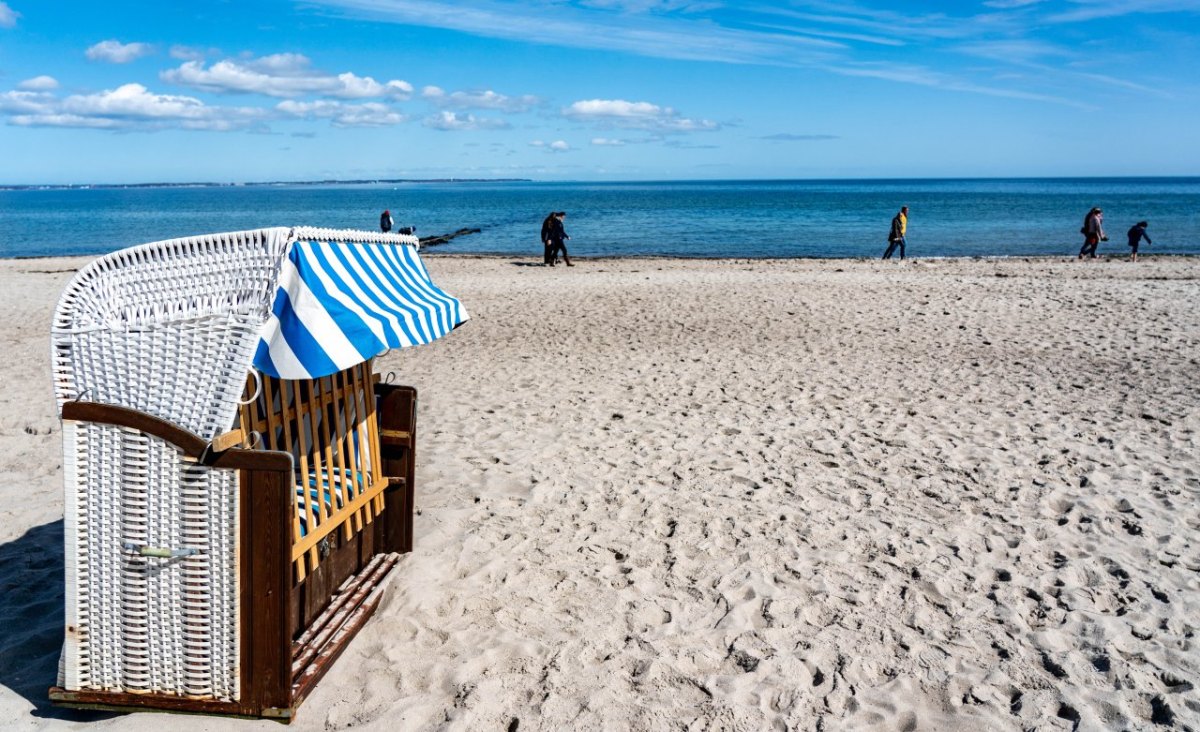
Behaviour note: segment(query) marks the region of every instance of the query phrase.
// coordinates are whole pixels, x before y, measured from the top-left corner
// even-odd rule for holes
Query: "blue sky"
[[[850,0],[763,2],[688,0],[481,0],[469,2],[411,0],[196,1],[173,3],[0,0],[0,184],[298,180],[337,178],[523,177],[542,180],[1183,175],[1200,173],[1200,0],[963,0],[951,3]]]

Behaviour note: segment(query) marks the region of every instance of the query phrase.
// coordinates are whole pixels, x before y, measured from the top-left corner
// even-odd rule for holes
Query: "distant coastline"
[[[490,183],[550,183],[562,185],[596,185],[600,186],[657,185],[696,186],[727,184],[785,185],[798,184],[857,184],[974,183],[1035,182],[1056,183],[1071,182],[1090,183],[1189,182],[1200,181],[1200,176],[999,176],[995,177],[949,176],[945,177],[788,178],[672,179],[577,181],[549,181],[526,178],[462,178],[458,177],[428,178],[287,180],[240,182],[203,182],[82,183],[64,184],[0,184],[0,191],[27,191],[153,189],[288,187],[357,186],[401,184]]]
[[[135,183],[59,184],[0,184],[0,191],[45,190],[131,189],[215,188],[228,188],[292,186],[367,185],[421,183],[493,183],[532,182],[531,179],[515,178],[457,178],[405,179],[357,179],[343,180],[335,179],[300,181],[266,181],[238,183],[232,182]]]

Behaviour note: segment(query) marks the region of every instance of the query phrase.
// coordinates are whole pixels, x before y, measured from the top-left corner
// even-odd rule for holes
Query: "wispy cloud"
[[[716,7],[710,3],[585,3],[581,6],[549,1],[479,0],[468,5],[432,0],[313,0],[315,4],[341,9],[350,14],[375,20],[455,30],[481,36],[559,46],[626,52],[651,57],[732,63],[794,64],[822,60],[844,46],[829,40],[724,26],[706,16],[696,17],[696,12]]]
[[[1080,0],[1066,0],[1077,7],[1049,15],[1045,8],[1061,9],[1061,4],[1028,0],[988,0],[982,13],[958,4],[945,12],[900,12],[854,0],[795,0],[787,5],[753,1],[737,3],[686,2],[682,0],[476,0],[468,4],[433,0],[310,0],[316,4],[373,20],[449,29],[486,37],[677,59],[808,68],[844,75],[882,78],[941,90],[1086,107],[1073,99],[1066,78],[1080,79],[1061,67],[1070,59],[1052,44],[1037,39],[1037,29],[1050,24],[1129,13],[1196,9],[1196,0]],[[1019,85],[1004,67],[1037,57],[1047,64],[1043,72]],[[967,67],[945,63],[945,56],[958,53],[988,60],[992,68]],[[921,48],[921,57],[942,56],[932,63],[942,71],[918,70],[912,62],[914,48]],[[1121,88],[1136,91],[1137,81]]]
[[[986,6],[999,9],[1006,9],[1026,7],[1045,2],[1045,0],[986,0],[982,4]]]
[[[150,44],[137,42],[124,44],[116,40],[106,40],[89,47],[86,51],[86,55],[89,60],[120,64],[129,63],[137,59],[151,54],[154,50]]]
[[[0,1],[0,28],[12,28],[16,26],[17,20],[21,14],[13,9],[5,2]]]
[[[627,141],[623,139],[617,139],[601,137],[591,138],[590,144],[594,146],[605,146],[618,147],[627,145]]]
[[[777,133],[769,135],[763,136],[759,139],[775,141],[791,142],[792,141],[823,141],[840,139],[837,135],[825,134],[805,134],[783,133]]]
[[[447,111],[444,111],[426,118],[423,122],[424,126],[434,129],[445,131],[462,131],[496,129],[506,129],[510,127],[509,123],[503,120],[488,118],[479,118],[472,114]]]
[[[999,14],[986,14],[970,16],[953,16],[942,13],[925,14],[893,11],[846,3],[802,2],[790,7],[760,6],[755,9],[765,17],[785,18],[794,21],[804,22],[811,31],[827,31],[851,28],[872,34],[866,37],[877,43],[882,40],[899,41],[908,44],[930,39],[957,39],[974,37],[985,31],[1017,27],[1016,21]]]
[[[722,3],[709,1],[685,0],[582,0],[581,4],[588,7],[616,10],[626,13],[664,12],[679,11],[690,13],[699,12],[721,7]]]
[[[1038,78],[1065,77],[1092,82],[1099,88],[1118,89],[1167,98],[1174,96],[1167,91],[1148,85],[1109,75],[1079,69],[1080,55],[1073,50],[1049,43],[1034,40],[1012,39],[1013,40],[984,41],[954,46],[955,51],[980,58],[1002,61],[1011,66],[1026,69]],[[1060,61],[1059,65],[1053,65],[1051,61]]]
[[[534,95],[509,96],[489,90],[474,92],[459,91],[448,93],[436,86],[427,86],[423,88],[421,97],[440,107],[455,109],[487,109],[514,113],[527,111],[540,103],[540,99]]]
[[[1001,98],[1020,99],[1068,106],[1083,109],[1093,109],[1092,105],[1071,98],[1017,89],[990,86],[967,81],[925,66],[875,63],[858,64],[827,67],[829,72],[845,76],[871,78],[953,91],[966,92]]]
[[[406,81],[394,80],[382,83],[368,76],[361,77],[349,72],[334,74],[312,69],[310,60],[302,54],[285,53],[238,61],[226,60],[217,62],[206,68],[202,61],[187,61],[177,68],[162,72],[159,77],[164,81],[214,93],[252,93],[275,97],[293,97],[311,94],[338,98],[355,99],[384,97],[406,99],[413,93],[413,86]]]
[[[184,61],[196,61],[201,60],[206,57],[206,53],[203,49],[179,44],[171,45],[168,53],[171,58]]]
[[[562,115],[575,121],[610,127],[617,127],[646,130],[658,133],[681,133],[718,130],[721,125],[709,120],[685,118],[674,109],[646,102],[632,102],[624,100],[612,100],[593,99],[577,101],[562,110]]]
[[[372,102],[353,104],[330,100],[320,100],[308,102],[285,100],[276,105],[276,109],[286,115],[301,119],[328,119],[336,127],[381,127],[398,125],[408,120],[407,116],[382,103]]]
[[[1071,0],[1075,7],[1066,11],[1048,15],[1045,20],[1052,23],[1075,23],[1107,18],[1156,13],[1185,12],[1195,13],[1200,12],[1200,5],[1194,0],[1086,0]]]
[[[1034,39],[1012,38],[1011,39],[983,40],[959,44],[952,47],[954,51],[975,57],[1011,63],[1024,63],[1037,59],[1060,58],[1069,58],[1073,55],[1071,51],[1059,45]]]
[[[6,114],[11,125],[36,127],[70,127],[124,130],[132,129],[151,130],[174,128],[223,131],[243,129],[265,117],[263,110],[248,108],[210,107],[194,97],[157,94],[136,83],[129,83],[112,90],[59,98],[47,92],[14,91],[0,94],[0,114]]]
[[[682,149],[719,149],[719,146],[714,144],[701,144],[676,140],[667,140],[662,144],[667,147]]]
[[[783,33],[795,34],[848,41],[855,41],[870,44],[895,47],[906,45],[904,41],[899,39],[853,32],[832,30],[824,30],[811,27],[806,27],[773,23],[755,23],[754,27],[762,28]]]

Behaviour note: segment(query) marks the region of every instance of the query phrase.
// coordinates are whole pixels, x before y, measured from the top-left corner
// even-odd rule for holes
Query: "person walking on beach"
[[[1108,239],[1103,230],[1103,213],[1101,208],[1095,207],[1086,215],[1080,231],[1085,236],[1085,240],[1077,258],[1081,260],[1086,256],[1095,259],[1098,243]]]
[[[553,247],[550,236],[557,212],[552,212],[547,215],[542,224],[540,238],[544,248],[544,255],[543,266],[553,266],[554,260],[553,251]]]
[[[394,222],[389,210],[384,210],[380,218],[380,228],[383,233],[388,233],[393,229]]]
[[[1131,249],[1130,261],[1136,263],[1140,241],[1144,238],[1148,245],[1153,244],[1146,231],[1149,222],[1141,221],[1131,227],[1127,233],[1128,239],[1128,245]]]
[[[895,249],[899,246],[899,259],[903,260],[905,258],[906,230],[907,226],[908,210],[907,206],[902,206],[899,212],[892,220],[888,240],[889,244],[882,258],[885,260],[890,259]]]
[[[551,228],[549,233],[549,237],[551,244],[551,259],[550,266],[554,266],[557,261],[558,255],[561,251],[562,258],[567,267],[573,266],[569,259],[568,253],[565,244],[565,240],[569,240],[570,236],[566,234],[564,226],[564,220],[567,212],[559,211],[554,214],[551,224]]]

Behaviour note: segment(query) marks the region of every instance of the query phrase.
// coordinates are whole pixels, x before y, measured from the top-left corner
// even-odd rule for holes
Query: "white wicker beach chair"
[[[372,359],[386,349],[428,343],[467,320],[465,308],[433,284],[418,256],[416,237],[340,230],[275,228],[187,238],[143,245],[104,256],[79,272],[61,297],[52,330],[55,393],[63,419],[65,499],[66,629],[58,685],[51,690],[52,701],[69,706],[166,709],[288,719],[376,606],[382,583],[401,552],[411,551],[416,391],[379,383]]]

